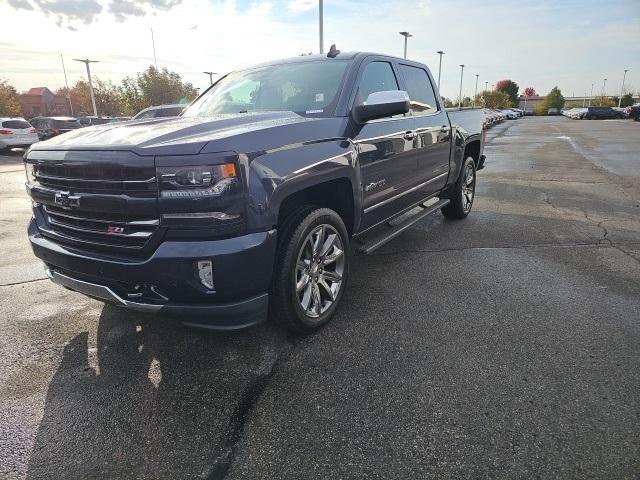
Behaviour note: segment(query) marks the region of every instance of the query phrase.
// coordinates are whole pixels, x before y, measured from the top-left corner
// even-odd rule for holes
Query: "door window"
[[[427,73],[424,69],[408,65],[401,64],[399,68],[405,82],[408,95],[411,101],[412,112],[420,114],[428,114],[437,112],[438,108],[434,90]]]
[[[379,61],[375,61],[366,65],[362,74],[359,85],[359,97],[356,103],[361,103],[365,101],[371,93],[386,91],[399,90],[397,81],[390,63]]]

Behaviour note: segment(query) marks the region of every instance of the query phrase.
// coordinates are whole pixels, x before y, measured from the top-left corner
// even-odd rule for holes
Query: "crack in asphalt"
[[[28,280],[17,282],[2,284],[0,284],[0,287],[12,286],[30,283],[36,282],[44,280],[49,280],[47,279],[49,278],[45,277],[44,278],[40,278],[29,280]]]
[[[241,441],[247,420],[276,371],[279,364],[289,357],[296,346],[294,337],[287,335],[284,344],[277,348],[268,350],[257,371],[255,378],[249,382],[233,412],[230,418],[227,430],[219,446],[213,451],[220,451],[207,477],[208,480],[221,480],[226,478],[235,458],[238,447]]]

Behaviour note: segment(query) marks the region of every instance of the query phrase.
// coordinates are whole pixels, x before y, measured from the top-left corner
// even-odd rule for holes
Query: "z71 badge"
[[[365,192],[368,192],[377,188],[383,187],[386,183],[386,179],[381,179],[380,181],[374,182],[369,183],[365,188]]]

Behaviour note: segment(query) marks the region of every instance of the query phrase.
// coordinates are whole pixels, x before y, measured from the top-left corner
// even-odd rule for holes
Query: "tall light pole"
[[[624,91],[624,85],[626,77],[626,73],[628,72],[628,69],[625,69],[624,72],[623,78],[620,95],[619,97],[618,108],[622,107],[621,106],[621,101]]]
[[[594,83],[592,83],[588,106],[589,106],[590,108],[591,104],[593,98],[593,95]]]
[[[319,53],[322,54],[324,53],[323,42],[323,0],[319,0]]]
[[[440,90],[441,70],[442,62],[442,56],[444,53],[443,51],[439,51],[437,52],[439,55],[439,61],[438,78],[437,87],[438,85],[438,90]]]
[[[488,81],[485,81],[485,90],[488,90]]]
[[[399,32],[400,34],[400,35],[404,36],[404,57],[406,60],[407,56],[407,40],[408,38],[414,36],[408,32],[404,31],[403,32]]]
[[[475,92],[473,100],[473,107],[474,109],[476,104],[477,90],[479,74],[475,74],[476,78],[475,88]]]
[[[70,96],[70,92],[69,90],[67,77],[66,70],[63,57],[61,53],[61,58],[63,71],[65,80],[66,90],[66,95],[69,105],[70,111],[70,115],[73,116],[73,108]]]
[[[151,33],[152,47],[153,50],[154,64],[157,71],[157,62],[155,45],[153,29],[151,27],[150,29]]]
[[[205,71],[201,73],[203,73],[208,75],[209,76],[210,84],[211,85],[213,84],[212,77],[212,76],[217,74],[217,72],[216,72]]]
[[[586,101],[587,95],[586,91],[583,98],[583,108],[585,108]]]
[[[99,61],[92,60],[86,59],[73,59],[74,61],[78,61],[84,63],[86,67],[87,73],[91,99],[92,103],[94,116],[98,116],[95,99],[90,70],[89,63],[98,63]]]
[[[461,64],[461,77],[460,82],[459,99],[458,108],[461,109],[462,101],[462,90],[463,78],[464,64]]]
[[[606,84],[607,78],[604,78],[603,83],[602,95],[602,99],[601,104],[604,99],[606,91]]]

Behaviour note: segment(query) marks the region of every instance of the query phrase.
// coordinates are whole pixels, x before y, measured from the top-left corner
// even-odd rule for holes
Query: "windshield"
[[[332,110],[348,61],[334,60],[317,61],[274,65],[231,73],[222,79],[184,112],[183,116],[205,116],[217,114],[275,111],[291,111],[303,115],[315,114],[326,115]]]

